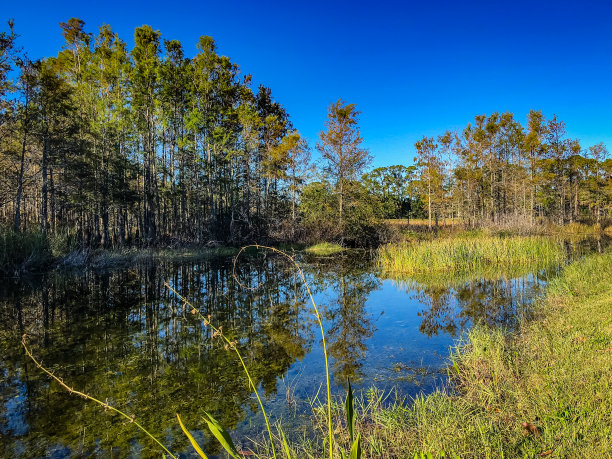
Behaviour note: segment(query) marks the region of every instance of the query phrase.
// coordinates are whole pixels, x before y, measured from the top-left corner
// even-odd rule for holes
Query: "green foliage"
[[[363,185],[358,182],[348,182],[344,183],[343,212],[343,218],[339,221],[338,195],[327,182],[316,182],[306,186],[301,198],[300,211],[302,215],[302,221],[309,239],[315,241],[344,242],[343,245],[356,246],[366,246],[377,245],[383,236],[383,227],[382,223],[383,211],[379,200],[367,191]]]
[[[230,436],[228,431],[221,426],[209,413],[205,413],[208,419],[204,419],[208,426],[211,432],[219,442],[228,454],[229,454],[236,459],[240,459],[239,454]]]
[[[415,215],[417,203],[420,198],[417,193],[415,177],[416,167],[412,166],[407,167],[399,165],[376,168],[370,172],[363,174],[362,181],[368,192],[375,196],[383,206],[383,218],[394,219],[411,217]]]
[[[192,446],[199,456],[203,459],[208,459],[208,457],[200,447],[194,438],[188,430],[184,425],[179,415],[177,413],[177,419],[182,430],[185,435],[189,440]]]
[[[348,379],[348,387],[347,394],[345,402],[345,407],[347,427],[349,434],[350,443],[353,444],[354,438],[355,417],[354,404],[353,394],[351,385]]]

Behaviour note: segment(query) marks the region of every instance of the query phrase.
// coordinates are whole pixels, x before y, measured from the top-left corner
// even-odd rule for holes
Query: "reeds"
[[[478,237],[462,237],[438,239],[416,243],[386,245],[379,250],[379,264],[385,274],[420,274],[427,273],[486,272],[495,267],[502,267],[510,269],[522,266],[532,266],[536,268],[562,262],[565,257],[563,249],[561,245],[545,237],[510,237],[480,236]]]
[[[12,274],[16,272],[25,271],[37,268],[44,264],[48,259],[50,254],[47,240],[41,231],[25,231],[17,233],[12,228],[0,227],[0,274]]]

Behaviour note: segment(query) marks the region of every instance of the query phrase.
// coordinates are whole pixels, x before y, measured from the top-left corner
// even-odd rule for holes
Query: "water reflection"
[[[442,333],[455,337],[462,331],[474,324],[481,324],[493,327],[515,328],[528,313],[532,300],[540,291],[549,275],[543,272],[516,278],[478,279],[456,286],[427,285],[412,281],[399,281],[424,307],[418,314],[422,319],[419,331],[429,336],[435,336]]]
[[[4,319],[0,328],[0,347],[3,357],[0,367],[3,409],[0,424],[2,457],[11,457],[27,451],[27,456],[46,456],[54,451],[62,457],[67,446],[74,452],[109,453],[112,448],[125,454],[154,455],[149,442],[110,413],[101,417],[100,408],[61,391],[26,360],[19,344],[19,335],[29,333],[34,353],[49,367],[77,388],[108,400],[121,409],[138,415],[139,421],[158,435],[168,436],[170,445],[177,451],[187,447],[176,427],[175,413],[180,412],[187,425],[199,426],[206,409],[230,429],[243,419],[252,403],[250,391],[235,357],[170,293],[164,283],[168,280],[215,322],[222,325],[231,339],[236,339],[256,382],[267,397],[277,392],[277,378],[307,352],[312,340],[305,321],[299,319],[303,311],[302,288],[289,270],[280,268],[273,260],[252,265],[246,283],[262,283],[255,292],[235,288],[230,265],[227,260],[179,266],[153,264],[113,273],[86,273],[81,276],[50,276],[41,278],[36,286],[3,285],[0,313]]]
[[[326,308],[325,319],[329,322],[326,334],[329,354],[332,358],[333,373],[336,383],[345,386],[348,380],[359,382],[363,380],[362,368],[365,355],[368,349],[366,341],[373,336],[376,329],[366,308],[366,302],[372,291],[380,288],[381,281],[372,271],[372,264],[363,258],[354,258],[349,261],[345,258],[344,262],[329,264],[319,263],[315,269],[313,284],[317,290],[329,292],[328,297],[323,300]]]
[[[236,356],[169,291],[166,281],[225,331],[238,345],[273,419],[288,414],[276,408],[287,403],[289,384],[292,396],[302,400],[315,394],[325,378],[319,332],[304,288],[293,268],[281,258],[267,255],[244,258],[239,266],[239,280],[249,288],[239,288],[232,274],[232,259],[207,260],[195,263],[151,263],[110,272],[52,273],[28,282],[3,281],[0,286],[0,457],[67,457],[73,455],[159,457],[159,451],[133,427],[95,405],[65,392],[27,361],[20,345],[22,333],[29,334],[32,351],[43,363],[76,388],[97,396],[136,417],[173,451],[188,452],[190,447],[175,422],[177,411],[209,453],[219,450],[203,428],[204,411],[208,411],[229,429],[237,428],[237,443],[263,431],[261,416],[253,414],[257,407]],[[306,275],[323,312],[336,394],[348,378],[361,388],[398,386],[409,395],[442,383],[438,370],[443,367],[454,337],[475,323],[513,327],[529,309],[529,305],[547,278],[545,273],[505,273],[485,279],[408,279],[383,282],[366,253],[353,253],[330,258],[306,258]]]

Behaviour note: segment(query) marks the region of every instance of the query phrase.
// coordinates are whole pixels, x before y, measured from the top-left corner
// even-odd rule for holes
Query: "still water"
[[[34,356],[68,384],[136,416],[138,420],[174,452],[193,457],[175,418],[177,411],[210,455],[219,451],[202,427],[204,412],[210,412],[224,427],[232,429],[236,444],[248,448],[264,429],[263,420],[236,356],[165,285],[170,284],[238,344],[273,421],[281,419],[285,430],[297,436],[312,429],[308,420],[311,401],[326,382],[320,333],[304,286],[292,265],[280,257],[260,253],[241,258],[238,263],[239,284],[234,277],[231,257],[184,263],[156,262],[105,272],[52,273],[26,281],[1,280],[0,287],[0,457],[161,457],[158,449],[128,422],[61,388],[27,359],[19,341],[26,332]],[[502,274],[495,278],[434,281],[392,280],[382,277],[369,253],[357,251],[331,257],[297,256],[323,316],[335,394],[343,395],[348,377],[357,391],[398,389],[404,395],[426,393],[444,385],[450,347],[475,323],[512,328],[529,312],[529,306],[541,291],[551,271]]]

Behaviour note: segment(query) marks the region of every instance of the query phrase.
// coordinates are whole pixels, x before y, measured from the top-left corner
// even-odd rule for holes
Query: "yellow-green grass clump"
[[[437,239],[418,243],[392,244],[382,247],[379,252],[379,264],[387,274],[415,274],[433,272],[480,271],[485,272],[494,268],[502,267],[506,269],[511,269],[522,266],[544,267],[560,263],[564,260],[565,256],[563,248],[559,243],[544,237],[521,237],[517,236],[511,237],[484,236],[472,238],[464,237]]]
[[[320,243],[307,248],[305,252],[320,256],[325,256],[334,254],[339,253],[346,249],[338,244],[325,242],[326,243]]]

